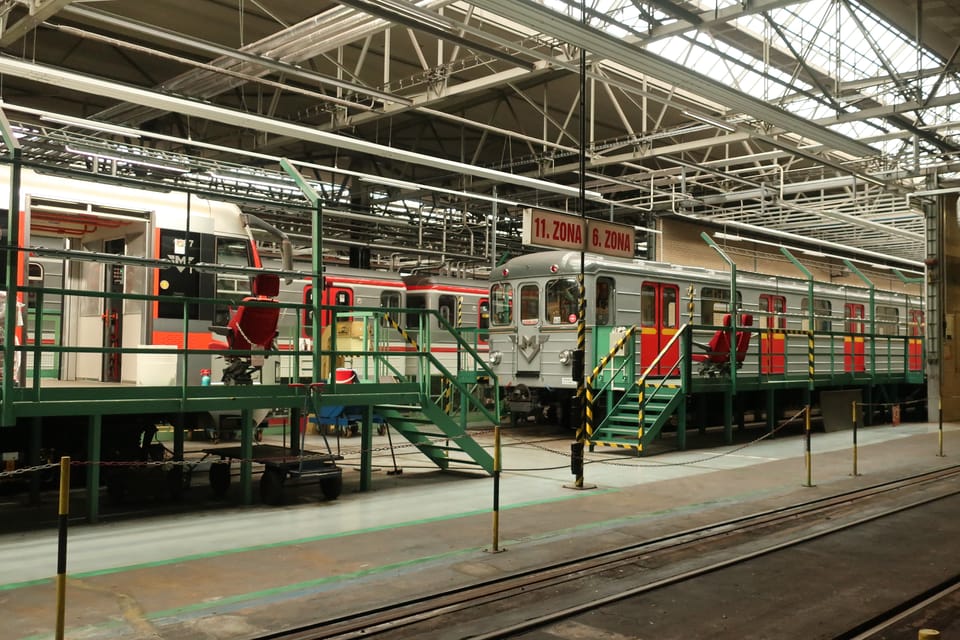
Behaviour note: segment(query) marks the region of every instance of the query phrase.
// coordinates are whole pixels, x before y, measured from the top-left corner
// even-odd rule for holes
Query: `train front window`
[[[579,309],[579,285],[576,279],[570,278],[566,278],[548,281],[545,288],[545,321],[549,324],[573,324],[577,322]]]
[[[538,321],[539,295],[539,287],[536,285],[522,285],[519,290],[520,298],[520,323],[524,325],[536,325]]]
[[[491,286],[490,293],[490,298],[492,306],[491,323],[495,326],[506,326],[512,324],[513,294],[513,287],[509,284],[505,284],[496,283]]]

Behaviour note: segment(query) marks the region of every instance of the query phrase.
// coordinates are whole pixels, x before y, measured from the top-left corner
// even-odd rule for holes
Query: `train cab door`
[[[845,372],[852,373],[865,372],[864,341],[864,327],[865,309],[863,304],[855,303],[845,303],[845,325],[844,352]]]
[[[542,357],[542,347],[548,336],[541,332],[541,293],[539,285],[535,283],[525,283],[518,286],[518,304],[516,348],[517,352],[516,363],[517,375],[540,376],[542,369],[541,365]]]
[[[761,294],[759,298],[759,311],[765,315],[765,331],[760,335],[761,347],[761,374],[781,374],[785,372],[785,348],[786,336],[783,330],[786,328],[786,300],[784,296],[768,294]]]
[[[108,349],[119,349],[122,345],[123,298],[115,296],[124,292],[124,266],[119,263],[107,263],[104,268],[104,275],[103,292],[115,297],[105,297],[103,309],[103,346]],[[119,351],[106,351],[103,356],[101,377],[102,381],[118,383],[121,381],[121,355]],[[125,254],[125,242],[123,238],[106,241],[104,245],[104,252],[108,254],[121,255]]]
[[[679,319],[679,289],[677,285],[653,282],[644,282],[641,287],[641,356],[640,360],[641,370],[644,370],[653,363],[662,350],[677,332]],[[680,354],[679,342],[671,346],[651,371],[652,375],[679,376],[679,371],[675,370]]]
[[[923,342],[922,337],[924,334],[924,311],[917,309],[909,309],[908,344],[908,371],[923,371]]]

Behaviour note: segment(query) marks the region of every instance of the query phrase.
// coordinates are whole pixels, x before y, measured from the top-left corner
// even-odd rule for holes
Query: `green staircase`
[[[663,427],[680,408],[685,399],[681,384],[668,383],[645,383],[642,404],[637,382],[628,389],[586,441],[592,451],[595,446],[602,446],[633,449],[639,452],[659,436]]]
[[[375,410],[391,427],[415,446],[441,469],[446,470],[453,464],[481,468],[489,474],[494,472],[492,456],[472,438],[455,418],[448,415],[428,397],[424,397],[419,405],[377,405]]]

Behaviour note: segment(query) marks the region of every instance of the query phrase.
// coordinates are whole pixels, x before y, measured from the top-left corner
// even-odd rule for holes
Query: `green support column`
[[[99,517],[101,444],[102,440],[102,415],[90,415],[88,427],[88,461],[86,481],[87,505],[87,522],[96,523]]]
[[[873,422],[873,410],[872,410],[874,398],[873,389],[875,388],[871,385],[865,386],[865,396],[864,401],[865,405],[863,410],[864,426],[872,426]]]
[[[686,437],[687,415],[686,399],[678,407],[677,443],[680,450],[686,450]]]
[[[361,430],[361,458],[360,481],[360,491],[363,492],[372,489],[372,446],[373,422],[373,406],[368,404],[364,406]]]
[[[732,444],[733,440],[732,433],[732,429],[733,397],[733,393],[729,391],[724,391],[724,440],[726,444]]]
[[[241,493],[242,491],[242,504],[249,505],[253,503],[252,488],[252,450],[253,436],[252,413],[248,408],[241,410],[241,445],[242,459],[240,465]]]
[[[30,445],[30,450],[28,462],[30,466],[37,466],[48,461],[41,459],[40,453],[42,448],[42,418],[38,416],[33,418],[31,422]],[[40,504],[41,481],[39,474],[35,473],[31,475],[29,502],[32,506]]]
[[[300,430],[301,414],[301,409],[297,407],[290,408],[289,442],[285,443],[290,449],[292,455],[299,455],[300,449],[300,443],[303,436]],[[307,429],[305,424],[304,429]]]
[[[182,461],[184,457],[184,446],[186,423],[185,414],[181,412],[177,415],[177,420],[174,426],[173,455],[175,460]]]
[[[769,433],[773,433],[776,426],[775,393],[772,388],[768,388],[766,391],[766,420]]]

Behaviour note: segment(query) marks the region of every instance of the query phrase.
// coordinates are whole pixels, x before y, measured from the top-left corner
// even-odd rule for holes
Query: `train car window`
[[[614,323],[614,294],[615,288],[613,279],[608,278],[598,278],[596,286],[595,309],[596,325],[610,325]]]
[[[882,305],[876,305],[875,331],[877,335],[889,335],[893,336],[898,335],[899,321],[899,309],[895,307]]]
[[[392,311],[401,307],[401,296],[399,292],[391,291],[382,291],[380,298],[380,307],[386,310],[389,310],[392,318],[396,321],[398,321],[397,313]],[[384,327],[389,326],[389,324],[386,319],[386,314],[380,317],[380,326]]]
[[[545,321],[549,324],[572,324],[577,322],[579,315],[579,300],[580,296],[578,281],[572,278],[565,278],[548,281],[545,288]]]
[[[28,286],[35,287],[43,287],[44,273],[44,269],[42,265],[31,261],[28,265]],[[32,291],[28,293],[28,304],[32,307],[36,307],[36,292]]]
[[[492,312],[490,320],[493,325],[500,326],[510,325],[512,321],[513,297],[513,290],[510,284],[495,283],[491,286],[490,293],[490,297],[492,304]]]
[[[450,295],[441,295],[438,302],[440,315],[446,322],[455,327],[462,323],[458,321],[459,314],[457,312],[457,297]]]
[[[538,321],[539,297],[539,287],[536,285],[522,285],[519,290],[520,304],[520,323],[524,325],[536,325]]]
[[[813,330],[816,332],[829,332],[832,328],[831,315],[832,317],[832,304],[830,300],[814,298],[814,326]],[[808,298],[805,297],[801,299],[801,313],[803,317],[801,324],[801,328],[805,331],[809,330],[809,305]]]
[[[654,285],[644,284],[641,287],[641,326],[655,326],[656,322],[656,289]]]
[[[419,294],[408,293],[407,297],[406,308],[413,310],[424,310],[428,308],[426,296]],[[422,315],[422,313],[408,313],[406,315],[406,325],[408,329],[419,329]]]
[[[702,287],[701,292],[701,323],[707,325],[723,326],[723,318],[729,311],[730,294],[729,289],[725,289],[712,287]],[[739,290],[737,293],[737,308],[742,310],[742,294]]]
[[[677,306],[678,288],[664,285],[662,291],[662,328],[672,328],[677,326]]]

